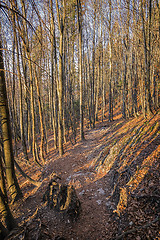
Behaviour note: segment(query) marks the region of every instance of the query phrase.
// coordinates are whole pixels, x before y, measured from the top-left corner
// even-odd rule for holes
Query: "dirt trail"
[[[67,240],[74,240],[78,239],[83,240],[90,240],[115,239],[116,234],[120,235],[123,231],[123,229],[130,229],[132,221],[132,216],[131,218],[125,215],[122,218],[112,212],[116,210],[118,202],[110,200],[110,197],[114,187],[113,177],[116,172],[114,165],[114,161],[111,165],[112,158],[120,151],[119,146],[123,146],[124,156],[127,156],[127,147],[124,143],[130,144],[130,148],[135,145],[135,138],[137,141],[136,146],[139,146],[139,135],[135,135],[134,132],[138,133],[137,128],[138,124],[142,122],[142,118],[128,122],[120,118],[111,123],[107,122],[97,125],[95,129],[85,130],[85,141],[81,142],[77,140],[77,144],[73,145],[69,142],[65,145],[65,154],[61,157],[58,156],[58,150],[53,150],[53,136],[50,136],[49,141],[49,153],[47,157],[45,165],[41,172],[35,165],[27,171],[32,175],[33,178],[40,177],[42,181],[41,187],[36,188],[26,182],[22,184],[23,193],[25,197],[24,201],[19,203],[14,209],[14,214],[19,222],[31,217],[38,207],[39,211],[38,216],[41,221],[41,226],[44,226],[45,231],[49,232],[52,240],[57,236],[63,237]],[[54,210],[49,210],[48,207],[43,205],[42,198],[51,175],[54,172],[62,178],[62,182],[73,185],[76,189],[77,194],[81,202],[82,208],[82,212],[77,222],[71,222],[67,217],[63,217],[59,214],[55,213]],[[111,167],[103,173],[103,169],[100,166],[100,171],[95,170],[95,161],[102,158],[108,156],[107,164]],[[156,124],[156,118],[152,130],[154,140],[152,146],[154,152],[160,144],[160,140],[159,135],[156,135],[159,128]],[[149,142],[148,137],[148,132],[144,137],[146,143]],[[131,132],[135,137],[132,141]],[[117,146],[111,152],[112,146]],[[130,212],[135,211],[131,207]],[[120,140],[124,138],[123,144]],[[139,161],[142,156],[139,154]],[[20,176],[20,181],[23,182],[23,180]],[[139,239],[146,239],[145,237],[143,238],[136,238]],[[135,169],[132,169],[134,174]],[[125,181],[122,178],[122,183]],[[132,237],[127,239],[133,239]]]
[[[42,180],[42,184],[38,189],[27,182],[22,184],[22,189],[25,197],[24,201],[19,203],[18,205],[14,207],[14,214],[19,222],[28,218],[31,217],[38,207],[41,221],[47,228],[53,238],[58,235],[63,237],[68,240],[75,239],[85,240],[90,239],[107,239],[108,233],[107,225],[109,225],[108,221],[110,213],[106,204],[106,198],[110,191],[109,176],[95,181],[96,173],[90,165],[90,161],[96,157],[106,143],[104,140],[110,126],[104,127],[99,125],[96,129],[85,131],[85,140],[82,142],[78,141],[77,144],[73,145],[69,142],[66,146],[67,150],[63,156],[59,158],[57,150],[52,150],[53,142],[53,135],[49,139],[50,151],[46,160],[46,163],[41,173],[35,165],[31,170],[27,170],[34,179],[37,176],[41,176]],[[50,175],[54,172],[62,178],[62,182],[72,184],[76,189],[77,194],[81,202],[82,208],[82,212],[78,221],[73,223],[59,215],[57,216],[54,210],[50,210],[46,207],[43,207],[42,200],[43,194],[49,181]],[[20,181],[23,182],[23,179],[20,175]],[[88,165],[86,169],[86,164]]]
[[[106,204],[106,198],[109,194],[110,188],[109,178],[105,177],[101,179],[95,181],[96,172],[90,167],[88,169],[82,168],[87,164],[89,164],[92,159],[97,156],[105,144],[103,139],[109,129],[106,127],[102,127],[97,129],[91,130],[87,130],[85,137],[85,141],[79,142],[75,145],[70,147],[70,148],[64,156],[60,158],[51,159],[49,164],[46,166],[45,173],[52,170],[62,177],[63,182],[71,184],[76,188],[77,193],[82,205],[82,212],[79,220],[75,223],[71,223],[65,220],[63,222],[62,219],[55,224],[55,218],[53,224],[50,220],[49,225],[52,226],[53,231],[67,239],[107,239],[108,231],[107,227],[108,223],[107,219],[109,218],[110,213]]]

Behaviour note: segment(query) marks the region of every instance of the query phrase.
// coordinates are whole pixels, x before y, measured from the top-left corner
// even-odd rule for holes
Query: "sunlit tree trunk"
[[[87,89],[88,97],[88,102],[87,100],[88,108],[88,121],[89,119],[88,127],[92,127],[92,80],[91,65],[89,53],[90,52],[89,49],[89,44],[87,39],[86,43],[87,47],[86,45],[87,49],[87,55],[86,59],[87,58],[86,62],[87,68],[87,73],[88,85],[91,87]],[[87,28],[86,30],[86,34],[88,34]]]
[[[43,164],[45,163],[44,154],[44,141],[45,137],[44,133],[44,129],[43,114],[42,104],[41,97],[40,93],[39,80],[37,77],[37,74],[36,69],[34,69],[35,75],[36,91],[37,89],[38,105],[39,112],[40,122],[40,127],[41,139],[40,150],[40,154]]]
[[[2,144],[0,140],[0,187],[2,192],[4,196],[6,201],[8,201],[7,191],[5,183],[5,170],[3,158],[2,148]]]
[[[16,99],[15,95],[16,97],[15,87],[16,89],[15,84],[15,76],[13,73],[13,80],[12,95],[12,102],[13,106],[12,104],[13,119],[14,123],[13,121],[13,128],[14,144],[14,151],[16,157],[17,155],[17,133],[16,135],[17,131],[17,120],[16,105]],[[13,53],[12,52],[13,59],[13,72],[15,72],[15,37],[13,43],[13,49],[12,47]]]
[[[130,0],[127,0],[127,16],[126,33],[126,40],[125,45],[126,49],[127,61],[126,65],[127,69],[127,72],[126,79],[128,87],[127,88],[127,102],[126,100],[127,106],[127,117],[132,117],[133,115],[133,94],[132,96],[133,89],[132,82],[133,84],[132,77],[132,67],[133,63],[132,62],[132,58],[131,45],[130,34],[129,30],[131,26],[130,21]]]
[[[144,47],[145,65],[145,111],[144,115],[146,116],[148,114],[149,116],[152,112],[151,107],[151,101],[150,84],[150,75],[151,57],[151,26],[152,8],[152,0],[149,0],[149,5],[147,11],[147,18],[148,22],[146,27],[145,21],[146,15],[145,17],[146,12],[143,7],[143,1],[141,0],[141,13],[142,23],[143,39]],[[148,35],[148,40],[147,38]],[[147,32],[148,30],[148,34]]]
[[[113,91],[112,87],[113,89],[112,84],[113,86],[112,81],[112,38],[111,34],[112,28],[111,30],[112,16],[112,5],[111,0],[109,2],[110,13],[109,11],[110,18],[109,16],[109,120],[110,122],[113,121]]]
[[[57,147],[57,143],[58,127],[58,123],[57,121],[58,117],[57,108],[58,110],[57,101],[58,103],[57,96],[57,90],[58,72],[57,58],[56,45],[56,41],[55,24],[54,15],[53,6],[53,2],[54,1],[50,0],[51,16],[51,29],[52,33],[51,40],[51,71],[52,89],[52,102],[53,120],[53,124],[54,140],[54,144],[55,150]]]
[[[31,134],[32,136],[31,131],[31,124],[30,107],[30,82],[28,81],[27,70],[28,70],[26,58],[27,58],[26,56],[25,49],[20,42],[20,38],[19,36],[20,51],[22,62],[22,66],[24,79],[25,85],[26,86],[25,89],[25,93],[22,94],[25,96],[26,112],[26,122],[25,126],[26,130],[26,138],[28,141],[28,147],[30,152],[32,151],[32,147],[31,147],[32,145]]]
[[[26,55],[28,55],[29,63],[29,67],[30,83],[31,81],[30,86],[31,98],[30,100],[31,104],[31,108],[32,124],[32,152],[34,161],[39,165],[39,160],[37,152],[36,138],[35,123],[35,106],[34,102],[33,87],[33,72],[31,63],[31,59],[29,53]]]
[[[122,89],[123,93],[121,94],[123,94],[122,99],[122,114],[124,119],[126,119],[126,82],[127,68],[127,56],[125,56],[124,65],[125,63],[124,69],[123,84],[123,91]]]
[[[63,70],[61,71],[63,71],[62,75],[63,73],[63,142],[65,143],[67,142],[66,133],[66,117],[67,119],[66,115],[67,101],[67,80],[66,82],[67,78],[67,60],[66,62],[67,55],[67,51],[66,53],[67,47],[67,42],[66,33],[66,29],[64,30],[63,47]]]
[[[105,117],[105,106],[106,108],[105,101],[105,88],[104,73],[104,54],[103,50],[104,52],[103,44],[103,40],[102,43],[102,51],[101,55],[102,61],[102,74],[101,72],[102,76],[101,75],[102,79],[102,123]]]
[[[83,140],[84,140],[84,125],[83,127],[84,123],[83,112],[84,107],[83,100],[83,89],[82,72],[82,24],[81,1],[79,0],[77,0],[77,4],[78,20],[78,29],[79,45],[79,76],[80,92],[80,139]]]
[[[100,63],[101,59],[99,58],[101,58],[99,55],[98,64],[98,71],[97,69],[98,73],[97,80],[97,86],[96,97],[95,101],[96,99],[95,104],[95,120],[98,121],[98,112],[99,102],[99,98],[100,84],[101,74]],[[100,56],[100,53],[99,54]]]
[[[58,19],[58,23],[60,35],[59,46],[59,81],[57,78],[58,92],[58,103],[59,107],[58,116],[58,136],[59,148],[59,152],[60,156],[62,156],[64,152],[63,145],[63,52],[64,54],[63,47],[64,34],[65,18],[65,0],[63,0],[63,5],[61,6],[63,9],[63,14],[61,15],[59,11],[59,9],[58,0],[56,0],[56,6]]]
[[[132,52],[132,78],[133,90],[132,94],[133,100],[132,105],[133,103],[132,109],[133,107],[133,116],[136,117],[138,113],[138,82],[139,84],[138,79],[138,57],[137,50],[135,44],[138,40],[138,36],[135,34],[133,34],[133,44],[134,46]],[[138,21],[136,19],[136,10],[135,6],[136,2],[135,0],[133,2],[133,23],[132,27],[135,28],[136,28],[137,23]]]
[[[28,61],[29,76],[30,80],[30,101],[31,111],[32,129],[32,150],[33,158],[36,163],[41,166],[39,162],[38,150],[37,149],[36,138],[35,121],[35,116],[34,91],[33,92],[34,84],[33,71],[31,55],[29,43],[29,39],[28,34],[26,21],[24,19],[24,32],[22,33],[20,32],[20,28],[19,30],[19,34],[21,35],[23,42],[23,43],[25,50]],[[26,18],[26,9],[24,0],[21,0],[23,16]]]
[[[92,55],[92,72],[91,87],[91,120],[92,128],[95,128],[95,36],[96,20],[96,0],[94,0],[94,13],[93,20],[94,18],[93,29],[93,44],[92,48],[93,46]]]
[[[137,95],[138,79],[138,75],[137,70],[138,72],[137,65],[137,55],[135,52],[133,56],[134,57],[134,61],[133,72],[133,114],[135,118],[137,115],[138,108],[137,101]]]
[[[158,18],[159,28],[159,39],[160,37],[160,1],[158,0],[156,0],[156,2],[158,10],[159,20]],[[159,46],[160,48],[160,43]]]
[[[75,71],[74,66],[74,43],[72,43],[72,51],[71,66],[71,75],[70,84],[69,89],[70,87],[70,94],[71,108],[72,120],[73,118],[72,123],[72,131],[75,144],[76,142],[76,133],[77,135],[76,131],[77,133],[76,122],[76,118],[75,114],[74,101],[73,89],[74,75]]]
[[[0,27],[0,116],[2,132],[2,138],[4,153],[5,166],[6,170],[6,175],[8,186],[8,188],[11,194],[12,200],[15,201],[23,196],[22,195],[15,173],[14,164],[14,159],[12,143],[12,137],[10,123],[10,119],[8,105],[6,88],[5,81],[4,68],[2,50],[1,30],[1,25]]]
[[[22,144],[23,152],[26,160],[29,161],[28,157],[26,141],[25,137],[24,128],[24,123],[23,106],[23,102],[22,97],[23,99],[22,81],[20,66],[19,52],[18,43],[17,35],[16,30],[15,22],[15,18],[14,14],[12,14],[12,18],[14,30],[14,35],[15,43],[17,54],[16,53],[17,57],[17,69],[18,73],[19,89],[19,94],[20,92],[19,101],[19,106],[20,126],[21,140]]]

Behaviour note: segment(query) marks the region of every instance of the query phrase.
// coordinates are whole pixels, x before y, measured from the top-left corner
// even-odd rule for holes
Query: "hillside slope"
[[[24,201],[17,204],[14,208],[14,215],[23,228],[16,234],[17,240],[20,234],[25,236],[27,230],[28,237],[23,239],[59,239],[62,237],[69,240],[74,239],[86,240],[105,239],[160,239],[159,226],[160,222],[160,145],[160,113],[147,120],[141,117],[128,120],[124,120],[117,114],[114,121],[110,123],[106,120],[105,122],[97,124],[95,129],[86,129],[84,142],[78,142],[74,145],[67,143],[65,147],[67,150],[63,157],[59,157],[57,150],[53,150],[53,136],[51,135],[49,141],[49,153],[44,168],[41,170],[32,163],[31,166],[27,166],[26,171],[33,179],[39,177],[42,182],[40,187],[34,187],[20,176],[19,179],[24,195]],[[60,176],[63,182],[74,186],[82,205],[82,212],[80,218],[77,222],[72,222],[68,219],[56,214],[53,210],[49,210],[42,202],[42,197],[50,178],[50,175],[54,172]],[[13,237],[8,239],[14,239]]]

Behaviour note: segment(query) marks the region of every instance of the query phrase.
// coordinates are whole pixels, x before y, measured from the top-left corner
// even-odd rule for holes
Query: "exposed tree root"
[[[16,161],[14,161],[15,163],[15,165],[18,171],[21,173],[23,177],[29,181],[29,182],[38,187],[41,185],[41,182],[35,180],[30,177],[24,172]]]

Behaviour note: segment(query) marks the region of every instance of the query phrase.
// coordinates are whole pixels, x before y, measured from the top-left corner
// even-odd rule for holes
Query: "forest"
[[[50,239],[61,240],[66,239],[97,240],[106,239],[110,240],[127,239],[145,240],[150,239],[160,240],[160,188],[159,184],[160,174],[160,45],[160,0],[5,0],[1,0],[0,5],[0,239],[23,239],[30,240]]]

